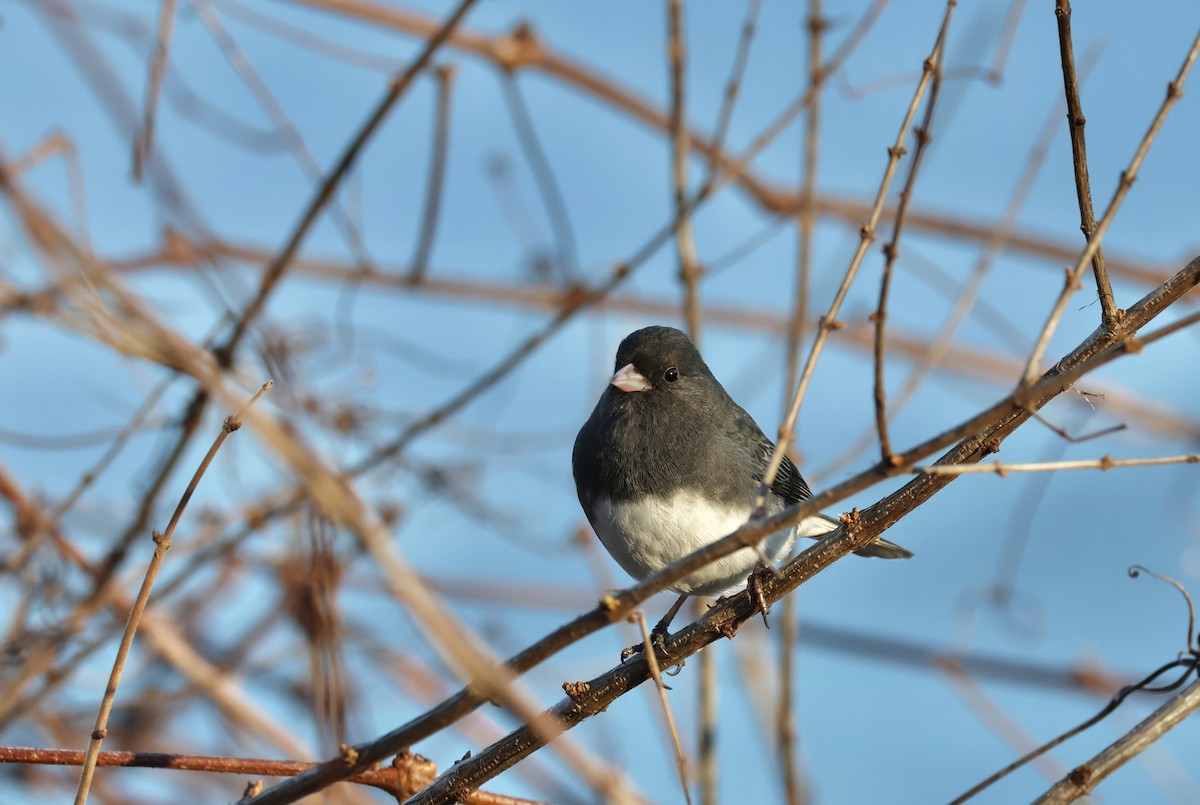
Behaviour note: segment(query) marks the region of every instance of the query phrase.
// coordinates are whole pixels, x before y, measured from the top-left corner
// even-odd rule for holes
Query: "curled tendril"
[[[1200,635],[1193,636],[1195,628],[1195,608],[1191,597],[1181,583],[1170,577],[1154,572],[1140,565],[1133,565],[1128,568],[1129,577],[1136,578],[1143,573],[1173,585],[1185,599],[1189,612],[1187,649],[1176,659],[1162,665],[1137,683],[1122,687],[1096,715],[1023,756],[983,781],[953,801],[950,805],[959,805],[991,785],[1032,760],[1093,726],[1110,714],[1128,697],[1135,692],[1161,693],[1178,689],[1193,675],[1200,677]],[[1159,685],[1153,685],[1161,676],[1174,669],[1182,669],[1182,673],[1175,679]]]
[[[1129,567],[1128,571],[1130,578],[1138,578],[1140,573],[1145,573],[1157,579],[1173,586],[1183,597],[1188,608],[1189,615],[1187,633],[1187,653],[1195,656],[1200,660],[1200,634],[1197,634],[1195,627],[1195,607],[1191,596],[1182,584],[1173,578],[1153,571],[1143,566],[1134,564]]]

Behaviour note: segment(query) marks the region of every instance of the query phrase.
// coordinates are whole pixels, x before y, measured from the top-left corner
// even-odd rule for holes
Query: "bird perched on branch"
[[[678,329],[654,325],[629,334],[617,349],[614,374],[575,440],[572,459],[577,494],[585,514],[604,546],[627,573],[639,580],[735,531],[752,517],[774,444],[718,382],[689,338]],[[661,637],[686,595],[718,596],[731,594],[744,587],[762,562],[754,548],[742,548],[713,562],[676,582],[672,589],[683,594],[655,629]],[[761,554],[773,564],[788,556],[798,537],[818,538],[838,528],[839,521],[817,513],[761,541]],[[764,511],[768,516],[813,496],[794,464],[785,455],[765,498]],[[856,552],[861,555],[888,558],[909,558],[911,552],[882,538]],[[755,599],[766,617],[765,604],[759,592]]]

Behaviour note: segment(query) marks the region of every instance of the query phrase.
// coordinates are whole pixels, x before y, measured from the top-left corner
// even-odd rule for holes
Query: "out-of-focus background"
[[[667,2],[565,3],[486,0],[475,6],[372,134],[233,353],[231,380],[250,394],[268,377],[275,387],[258,405],[350,478],[443,605],[506,657],[631,582],[600,549],[577,506],[569,466],[573,437],[607,381],[618,340],[650,322],[685,326],[679,257],[672,237],[641,253],[675,219]],[[229,409],[210,401],[187,442],[179,438],[197,382],[98,338],[99,319],[125,316],[90,271],[103,271],[176,333],[205,349],[224,343],[317,191],[391,82],[419,54],[451,4],[365,0],[98,2],[33,0],[0,6],[0,158],[14,183],[0,218],[0,582],[5,641],[0,676],[0,746],[85,747],[128,607],[161,530]],[[720,802],[788,802],[777,727],[782,688],[791,689],[799,802],[946,802],[1020,754],[1098,712],[1113,692],[1185,650],[1186,604],[1167,584],[1125,573],[1139,563],[1200,593],[1200,517],[1196,464],[961,478],[887,532],[917,555],[907,563],[847,558],[799,589],[791,679],[781,680],[782,605],[769,633],[756,621],[711,648],[718,673],[717,770]],[[713,154],[754,159],[690,216],[700,270],[698,343],[715,374],[770,434],[776,432],[799,360],[843,278],[946,9],[939,3],[822,2],[816,39],[807,3],[684,3],[684,115],[695,138],[686,183],[693,192],[711,176]],[[105,748],[240,757],[325,758],[410,720],[461,686],[351,533],[328,523],[311,502],[273,511],[296,483],[286,464],[247,426],[223,445],[180,522],[117,699]],[[960,422],[1009,393],[1082,246],[1053,2],[962,4],[949,20],[941,85],[892,280],[885,369],[893,447],[901,451]],[[1198,335],[1193,326],[1086,377],[1003,444],[1003,462],[1168,456],[1197,451]],[[1196,36],[1200,9],[1181,2],[1078,4],[1072,17],[1095,205],[1102,214]],[[870,329],[899,192],[917,143],[910,134],[886,210],[803,402],[794,456],[815,491],[877,462]],[[1200,248],[1200,110],[1191,84],[1166,120],[1103,243],[1118,305],[1126,308],[1192,259]],[[647,685],[570,734],[654,803],[683,801],[657,698]],[[1101,785],[1096,802],[1182,803],[1200,801],[1200,726],[1190,720]],[[1134,725],[1162,699],[1139,694],[1097,726],[981,795],[978,802],[1025,802]],[[94,802],[236,801],[244,776],[101,768]],[[526,687],[546,706],[561,698],[561,682],[597,676],[637,634],[619,626],[584,640],[528,674]],[[591,802],[595,796],[556,752],[546,749],[485,785],[488,790],[553,802]],[[489,707],[413,748],[445,769],[517,726],[501,709]],[[426,428],[438,412],[627,261],[634,270],[603,302],[577,311],[489,387]],[[78,769],[11,765],[0,768],[0,801],[65,800]],[[1100,309],[1089,271],[1048,347],[1047,368],[1099,326]],[[13,194],[36,206],[97,261],[72,270],[42,251]],[[695,760],[700,726],[698,661],[667,682],[684,749]],[[813,43],[833,69],[811,105],[758,150],[757,141],[809,86]],[[898,477],[838,505],[863,508],[904,483]],[[340,786],[326,801],[389,801],[383,794]],[[1195,311],[1195,292],[1155,322],[1155,328]],[[799,292],[804,336],[788,347]],[[156,45],[166,47],[160,84],[152,80]],[[670,602],[665,594],[646,606],[652,622]]]

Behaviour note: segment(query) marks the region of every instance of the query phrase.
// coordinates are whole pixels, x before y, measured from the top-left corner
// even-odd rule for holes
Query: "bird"
[[[760,488],[775,446],[748,413],[730,397],[684,332],[669,326],[651,326],[631,332],[617,348],[613,374],[591,414],[577,434],[572,453],[572,470],[579,502],[598,539],[623,570],[639,581],[736,530],[754,516]],[[681,595],[654,631],[661,637],[687,596],[721,597],[736,593],[750,582],[765,623],[767,606],[751,580],[761,565],[760,553],[748,546],[725,556],[675,582],[672,589]],[[765,538],[760,546],[761,555],[773,565],[789,555],[798,537],[818,538],[838,528],[840,522],[819,512]],[[791,460],[784,456],[767,494],[763,510],[767,516],[812,497],[811,490]],[[855,552],[863,556],[909,559],[911,551],[881,538]]]

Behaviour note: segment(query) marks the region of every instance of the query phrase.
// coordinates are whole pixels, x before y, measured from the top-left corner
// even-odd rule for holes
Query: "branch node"
[[[568,697],[577,703],[587,694],[590,689],[590,685],[585,681],[567,681],[562,684],[562,688]]]
[[[849,512],[845,512],[839,515],[839,521],[845,526],[848,531],[858,527],[861,521],[860,513],[856,506]]]
[[[1082,765],[1077,767],[1070,772],[1069,777],[1072,783],[1081,788],[1087,789],[1092,773],[1091,769],[1086,765]]]

